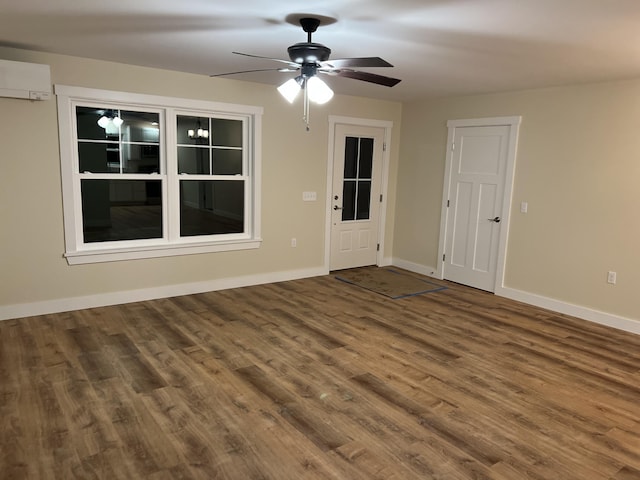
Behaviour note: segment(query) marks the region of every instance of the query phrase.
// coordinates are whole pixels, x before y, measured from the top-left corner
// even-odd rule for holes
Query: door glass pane
[[[195,174],[210,174],[209,157],[210,149],[206,148],[184,147],[178,147],[178,173]]]
[[[122,111],[115,111],[124,122],[120,127],[123,142],[138,142],[159,143],[159,113],[128,111],[120,110]]]
[[[357,200],[356,219],[358,220],[369,219],[371,196],[371,181],[359,181],[358,184]]]
[[[182,116],[178,115],[177,118],[177,144],[209,145],[210,136],[209,117]]]
[[[244,229],[244,181],[208,180],[181,180],[180,185],[180,236],[212,235],[217,234],[242,233]]]
[[[211,121],[211,131],[212,145],[216,146],[237,147],[242,147],[243,142],[242,121],[238,120],[220,119],[213,118]]]
[[[92,180],[82,179],[81,184],[83,227],[84,243],[98,242],[158,238],[162,238],[162,227],[161,180]]]
[[[373,152],[373,138],[361,138],[360,142],[359,165],[358,178],[363,179],[371,179],[372,170]]]
[[[212,153],[213,159],[213,175],[242,175],[242,150],[231,150],[213,149]]]
[[[357,168],[358,146],[358,138],[352,137],[345,137],[345,148],[344,175],[344,179],[355,179],[357,176]]]
[[[120,173],[120,157],[118,143],[85,143],[83,142],[78,144],[79,168],[80,173],[88,172],[95,173]]]
[[[355,219],[356,191],[356,181],[344,181],[343,186],[343,200],[342,221],[348,221]]]

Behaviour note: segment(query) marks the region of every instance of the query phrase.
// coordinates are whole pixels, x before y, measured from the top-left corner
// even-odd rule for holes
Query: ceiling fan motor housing
[[[322,44],[307,42],[301,42],[288,47],[288,53],[291,61],[300,64],[307,64],[311,63],[315,64],[321,62],[327,61],[329,58],[332,50]]]

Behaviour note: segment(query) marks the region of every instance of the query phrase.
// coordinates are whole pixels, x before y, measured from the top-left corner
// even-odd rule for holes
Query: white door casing
[[[328,186],[328,245],[327,258],[329,271],[369,265],[380,265],[383,232],[387,166],[385,146],[391,126],[389,122],[374,121],[333,116],[331,128]],[[345,176],[345,150],[366,163],[367,155],[371,157],[371,174],[360,171],[360,166]],[[363,208],[358,208],[357,201],[358,196],[362,200],[366,199]],[[346,191],[351,189],[352,201]],[[351,157],[351,167],[355,163]]]
[[[441,266],[439,277],[484,290],[494,292],[503,285],[509,220],[517,138],[520,117],[499,117],[495,118],[450,121],[447,159],[443,200],[439,253]]]

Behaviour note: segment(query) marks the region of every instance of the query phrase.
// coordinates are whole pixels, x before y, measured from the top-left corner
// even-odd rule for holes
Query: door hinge
[[[443,256],[442,260],[444,263],[446,256],[444,253]]]
[[[447,200],[447,205],[446,205],[448,209],[450,206],[450,200]]]
[[[383,152],[386,152],[387,146],[386,142],[383,142]]]
[[[383,200],[383,194],[380,194],[380,200],[378,201],[382,202]]]
[[[452,142],[451,150],[454,151],[455,149],[455,142]]]
[[[380,245],[378,242],[376,250],[377,251],[381,250],[380,249]]]

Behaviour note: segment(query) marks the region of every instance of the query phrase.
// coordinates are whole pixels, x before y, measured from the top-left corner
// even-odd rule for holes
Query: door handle
[[[488,220],[492,222],[499,223],[501,220],[501,218],[497,216],[496,217],[489,219]]]
[[[337,205],[334,205],[333,209],[337,211],[338,210],[342,210],[342,207],[338,207]]]

